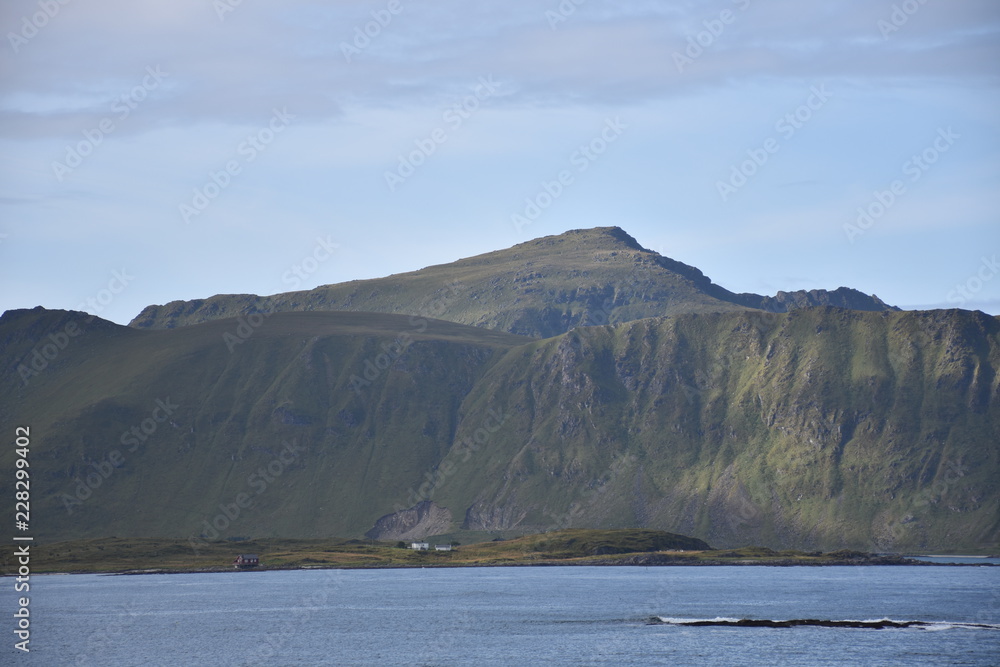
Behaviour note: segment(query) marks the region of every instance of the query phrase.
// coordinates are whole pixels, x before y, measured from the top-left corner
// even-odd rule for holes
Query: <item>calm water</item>
[[[9,620],[5,631],[4,664],[47,665],[651,665],[995,665],[1000,663],[1000,567],[644,567],[500,568],[260,572],[133,576],[32,576],[32,651],[29,656],[14,650]],[[691,627],[646,624],[650,616],[678,619],[750,618],[782,620],[804,618],[843,620],[892,619],[942,622],[933,629],[749,628]],[[10,579],[2,582],[4,618],[13,607]],[[952,623],[997,623],[997,629],[956,628]]]

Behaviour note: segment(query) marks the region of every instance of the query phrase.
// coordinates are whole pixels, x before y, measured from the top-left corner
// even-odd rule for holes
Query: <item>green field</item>
[[[846,552],[827,554],[787,551],[779,552],[759,547],[720,551],[708,549],[704,543],[686,537],[658,531],[622,530],[616,531],[568,530],[507,540],[456,546],[451,552],[429,550],[416,551],[393,544],[355,540],[248,540],[215,542],[195,550],[188,544],[170,540],[109,538],[74,541],[32,546],[32,573],[76,573],[228,571],[233,569],[232,560],[239,554],[252,553],[260,556],[262,569],[425,567],[443,567],[523,565],[683,565],[760,564],[766,565],[895,564],[899,559],[874,557],[868,554]],[[13,574],[17,569],[9,553],[5,551],[0,575]]]

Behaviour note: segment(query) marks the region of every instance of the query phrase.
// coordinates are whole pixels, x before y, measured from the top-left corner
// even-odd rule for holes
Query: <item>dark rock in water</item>
[[[941,624],[924,621],[895,621],[885,618],[875,621],[837,621],[814,618],[799,618],[782,621],[767,619],[742,618],[737,620],[733,619],[693,619],[689,621],[674,619],[666,621],[656,615],[648,620],[647,625],[681,625],[685,627],[767,628],[795,628],[804,626],[818,628],[854,628],[866,630],[882,630],[896,628],[924,628]],[[955,623],[950,625],[987,630],[1000,630],[1000,626],[977,623]]]
[[[688,626],[721,626],[744,627],[785,628],[804,626],[839,628],[879,629],[892,628],[903,628],[925,626],[929,623],[917,621],[892,621],[888,620],[866,621],[805,619],[783,620],[755,619],[741,619],[736,621],[695,621],[682,624]]]

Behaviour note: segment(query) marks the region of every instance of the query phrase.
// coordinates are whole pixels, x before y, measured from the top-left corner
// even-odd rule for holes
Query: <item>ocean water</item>
[[[31,576],[31,654],[16,651],[12,631],[6,630],[3,665],[48,665],[563,665],[1000,665],[1000,567],[728,567],[539,567],[369,570],[323,570],[127,576],[77,575]],[[930,625],[903,629],[710,627],[683,625],[691,620],[738,619],[784,619],[926,621]],[[3,584],[3,610],[11,629],[12,586]]]

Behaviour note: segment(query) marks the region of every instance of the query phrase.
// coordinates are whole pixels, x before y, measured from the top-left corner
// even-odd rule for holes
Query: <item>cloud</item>
[[[402,10],[383,26],[374,20],[387,16],[386,3],[312,2],[240,3],[220,18],[210,1],[186,0],[135,3],[119,0],[69,3],[15,53],[8,47],[0,60],[5,93],[0,98],[0,131],[11,137],[62,136],[103,117],[114,100],[138,84],[147,66],[159,66],[171,73],[168,82],[144,103],[148,110],[123,131],[216,122],[252,122],[271,107],[290,107],[303,119],[322,121],[340,118],[345,103],[376,107],[418,104],[453,95],[479,76],[491,74],[506,82],[512,92],[505,104],[638,103],[725,85],[736,79],[850,77],[878,81],[947,77],[974,82],[998,77],[993,63],[1000,61],[1000,10],[995,2],[926,3],[884,40],[877,22],[891,19],[893,5],[858,0],[825,4],[745,0],[702,2],[666,7],[651,2],[586,2],[553,29],[545,12],[557,12],[561,3],[400,2]],[[691,65],[678,72],[673,54],[685,52],[689,39],[722,27]],[[5,2],[1,25],[12,32],[38,8],[36,2]],[[344,44],[358,51],[346,62]],[[719,21],[722,11],[731,12],[728,26]]]

